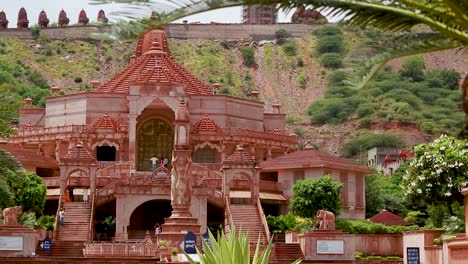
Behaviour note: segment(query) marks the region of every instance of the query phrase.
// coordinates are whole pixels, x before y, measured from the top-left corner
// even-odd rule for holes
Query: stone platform
[[[9,257],[30,256],[34,256],[37,244],[37,236],[36,232],[24,226],[20,225],[0,225],[0,257]]]

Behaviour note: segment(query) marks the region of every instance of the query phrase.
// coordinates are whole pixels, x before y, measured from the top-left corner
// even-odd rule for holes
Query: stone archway
[[[161,156],[171,159],[174,142],[174,127],[167,121],[157,117],[155,118],[150,118],[143,121],[141,125],[139,125],[137,133],[137,169],[140,171],[151,171],[151,164],[149,160],[155,154],[159,159]]]
[[[163,224],[165,219],[171,216],[172,209],[170,200],[151,200],[141,204],[132,211],[130,218],[129,225],[127,229],[129,239],[143,239],[147,230],[152,236],[154,236],[154,227],[156,223]]]

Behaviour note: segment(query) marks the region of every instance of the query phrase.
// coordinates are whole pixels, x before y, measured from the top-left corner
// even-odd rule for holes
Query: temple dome
[[[97,21],[104,23],[108,23],[108,19],[105,14],[104,10],[101,9],[98,13]]]
[[[254,157],[243,148],[242,145],[237,145],[236,149],[233,154],[230,155],[225,161],[225,162],[244,163],[254,163],[255,161]]]
[[[62,9],[59,14],[59,18],[58,21],[59,26],[61,26],[68,25],[70,20],[69,19],[67,16],[66,12]]]
[[[43,10],[42,10],[39,15],[38,20],[38,25],[41,27],[47,27],[49,23],[49,20],[45,11]]]
[[[19,10],[18,14],[18,18],[17,25],[18,28],[28,28],[28,26],[29,22],[27,17],[27,13],[24,7],[23,7]]]
[[[89,18],[88,18],[86,13],[84,9],[82,9],[79,14],[78,23],[83,24],[85,25],[89,23]]]
[[[7,28],[9,21],[7,20],[5,12],[3,10],[1,11],[0,12],[0,28]]]
[[[198,120],[194,125],[193,123],[192,131],[196,133],[199,132],[218,132],[220,129],[219,125],[212,119],[206,114],[205,115],[202,119]]]
[[[177,63],[174,60],[170,55],[166,34],[163,30],[153,30],[139,38],[135,51],[135,55],[125,69],[110,80],[99,87],[96,90],[100,92],[105,92],[128,93],[130,84],[146,84],[150,83],[183,85],[186,93],[191,94],[212,94],[211,89],[195,77],[189,72]]]
[[[93,127],[96,129],[114,129],[118,127],[118,122],[113,118],[109,116],[107,112],[102,116],[100,117],[93,123]]]

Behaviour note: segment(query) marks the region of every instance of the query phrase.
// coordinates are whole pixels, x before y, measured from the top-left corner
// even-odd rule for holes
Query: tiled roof
[[[34,151],[22,149],[19,145],[7,143],[0,143],[0,148],[5,150],[15,157],[18,161],[24,165],[27,164],[36,164],[40,167],[46,167],[44,168],[53,167],[58,167],[58,162],[54,159],[42,155]]]
[[[203,118],[194,123],[192,127],[192,131],[196,133],[201,131],[208,132],[217,132],[220,130],[220,126],[212,119],[206,114],[205,114]]]
[[[79,144],[75,145],[72,149],[70,149],[68,153],[63,159],[67,159],[86,160],[95,160],[83,146],[80,142]]]
[[[118,127],[118,122],[113,118],[109,116],[107,112],[102,116],[100,117],[93,123],[93,127],[97,129],[114,129]]]
[[[381,223],[387,225],[406,225],[411,224],[397,215],[387,211],[388,210],[384,209],[383,210],[370,218],[369,220],[375,223]]]
[[[365,166],[354,163],[348,160],[331,155],[314,149],[306,149],[306,150],[294,152],[292,153],[261,162],[260,167],[264,170],[290,169],[299,168],[314,168],[318,167],[329,168],[333,168],[366,173],[372,173],[372,170]]]
[[[249,153],[243,149],[244,148],[240,145],[239,144],[233,154],[232,154],[224,161],[227,162],[231,162],[240,163],[238,162],[252,163],[255,161],[254,157]]]
[[[124,70],[115,76],[110,80],[97,89],[97,91],[105,92],[128,93],[129,89],[130,83],[169,83],[182,84],[186,86],[186,92],[189,94],[212,94],[211,89],[174,61],[170,55],[170,51],[168,46],[165,32],[161,30],[153,30],[141,37],[138,42],[135,52],[135,57]]]

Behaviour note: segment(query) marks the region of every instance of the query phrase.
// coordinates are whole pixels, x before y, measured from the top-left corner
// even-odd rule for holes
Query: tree
[[[167,3],[158,1],[138,0],[121,0],[120,3],[138,3],[133,5],[139,8],[143,6],[156,10],[172,11],[159,13],[157,19],[143,19],[138,23],[134,21],[117,23],[113,32],[125,37],[135,37],[149,29],[157,27],[183,17],[193,14],[225,7],[258,4],[279,6],[285,9],[289,9],[306,4],[325,13],[345,17],[349,24],[357,26],[372,26],[382,31],[392,33],[392,35],[365,43],[366,55],[360,58],[355,64],[354,73],[347,76],[362,76],[352,85],[359,88],[369,81],[386,62],[395,58],[462,47],[466,49],[468,45],[468,17],[466,13],[468,6],[468,1],[440,0],[396,0],[392,1],[382,0],[262,0],[220,0],[216,1],[206,0],[184,1]],[[464,128],[460,135],[462,137],[468,137],[468,73],[464,78],[461,88],[463,92],[462,99],[465,116]],[[127,17],[134,18],[135,12],[123,12]],[[103,3],[108,1],[102,0],[89,0],[96,3]],[[414,28],[419,25],[427,26],[423,30]]]
[[[406,216],[407,210],[404,202],[404,198],[403,191],[399,185],[399,183],[395,176],[385,176],[381,174],[371,174],[366,176],[366,219],[378,213],[383,209],[386,209],[391,212],[403,217]]]
[[[450,215],[454,215],[452,206],[456,203],[462,204],[463,200],[461,189],[467,186],[468,182],[468,140],[458,140],[453,137],[443,135],[432,143],[426,144],[421,144],[415,147],[415,157],[410,163],[407,170],[407,174],[403,177],[402,186],[405,191],[405,198],[413,203],[422,203],[428,205],[447,204]]]
[[[35,212],[41,213],[44,209],[46,198],[46,187],[42,182],[42,178],[33,173],[26,171],[18,161],[14,159],[12,155],[3,149],[0,149],[0,208],[3,208],[18,205],[22,206],[23,211],[31,210]]]
[[[341,198],[340,193],[343,185],[339,182],[334,181],[330,175],[314,179],[307,179],[298,181],[293,187],[293,196],[291,200],[291,208],[294,214],[303,217],[315,217],[316,211],[321,209],[333,212],[336,216],[340,213],[341,205]]]
[[[401,69],[400,72],[401,77],[405,78],[409,78],[413,80],[414,81],[420,81],[424,80],[424,70],[426,69],[424,59],[422,56],[414,56],[409,58],[404,61]]]

